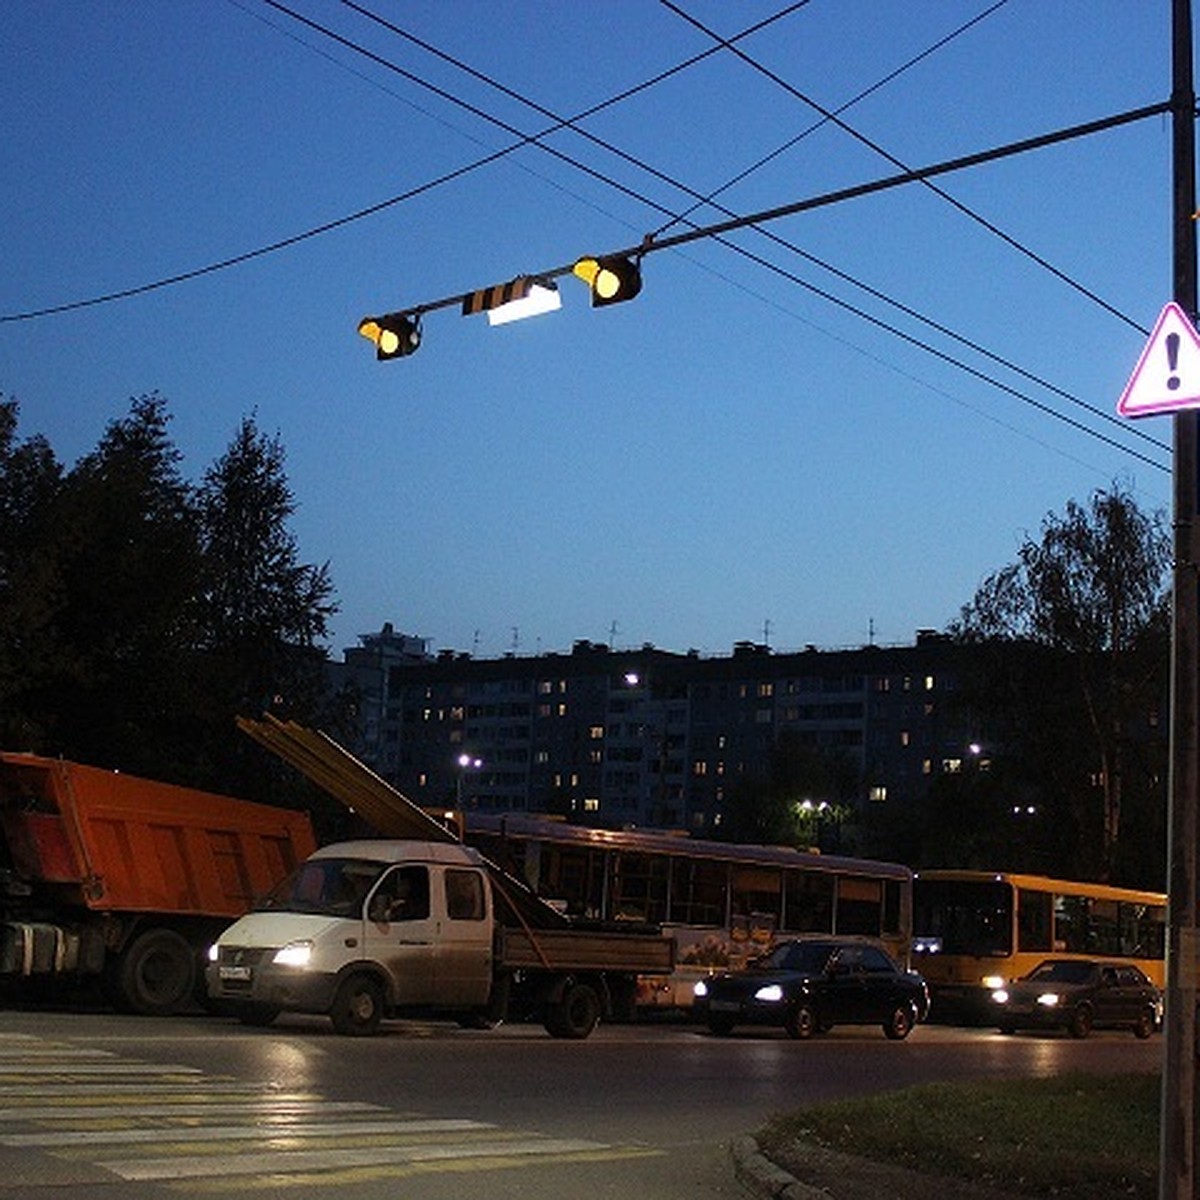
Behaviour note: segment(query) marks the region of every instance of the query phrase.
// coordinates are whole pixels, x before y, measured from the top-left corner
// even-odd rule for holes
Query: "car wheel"
[[[716,1036],[728,1036],[732,1033],[735,1023],[733,1019],[725,1016],[715,1017],[710,1016],[707,1021],[707,1025],[710,1032]]]
[[[820,1030],[820,1022],[816,1013],[812,1006],[807,1004],[800,1004],[789,1014],[785,1022],[785,1030],[790,1038],[801,1040],[807,1040]]]
[[[335,1032],[349,1036],[370,1036],[376,1032],[383,1017],[384,999],[382,988],[374,978],[363,974],[350,976],[338,988],[330,1013]]]
[[[1088,1037],[1092,1029],[1092,1011],[1087,1005],[1079,1005],[1072,1014],[1068,1027],[1071,1038],[1082,1039]]]
[[[1156,1026],[1154,1010],[1147,1008],[1140,1013],[1133,1029],[1135,1036],[1140,1039],[1146,1039],[1150,1037]]]
[[[904,1040],[911,1031],[915,1023],[915,1017],[911,1006],[907,1004],[900,1004],[895,1008],[890,1017],[883,1025],[883,1030],[888,1040]]]

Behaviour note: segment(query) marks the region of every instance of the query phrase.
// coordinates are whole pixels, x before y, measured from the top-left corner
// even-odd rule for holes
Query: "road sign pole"
[[[1200,488],[1197,477],[1198,413],[1191,409],[1174,415],[1174,521],[1175,555],[1173,574],[1171,751],[1168,809],[1168,892],[1167,965],[1159,1175],[1159,1200],[1195,1200],[1196,917],[1197,913],[1197,791],[1200,780],[1198,742],[1200,655],[1197,648],[1200,637]],[[1195,100],[1192,57],[1191,0],[1172,0],[1173,220],[1174,300],[1194,324],[1197,313],[1195,146]]]

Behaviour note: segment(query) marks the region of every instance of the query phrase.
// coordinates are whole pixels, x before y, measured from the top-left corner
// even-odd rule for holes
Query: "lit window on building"
[[[590,727],[589,734],[591,739],[596,740],[603,739],[605,735],[605,730],[603,725],[594,725]]]
[[[956,774],[962,772],[963,761],[959,756],[952,758],[947,758],[942,761],[942,769],[944,773],[951,774]]]
[[[909,730],[902,730],[900,733],[900,745],[903,747],[908,747],[911,743],[911,734]]]
[[[583,811],[593,813],[599,812],[601,807],[600,799],[596,797],[586,797],[583,801]]]
[[[927,675],[924,680],[924,687],[926,691],[931,691],[935,689],[935,677],[932,675]]]
[[[870,801],[877,802],[884,802],[887,798],[887,789],[886,785],[872,785],[869,790],[868,796]]]
[[[708,771],[708,763],[704,760],[696,760],[693,764],[693,775],[699,777],[707,775]]]

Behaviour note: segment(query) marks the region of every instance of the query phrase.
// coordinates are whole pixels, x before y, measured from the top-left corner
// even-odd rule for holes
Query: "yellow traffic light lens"
[[[611,269],[601,268],[596,274],[593,284],[593,289],[598,297],[605,300],[609,300],[616,296],[621,290],[621,280]]]

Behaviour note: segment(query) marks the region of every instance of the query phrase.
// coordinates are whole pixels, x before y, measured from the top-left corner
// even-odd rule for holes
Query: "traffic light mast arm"
[[[928,166],[898,173],[871,181],[707,226],[695,226],[678,234],[660,238],[648,234],[639,245],[593,257],[605,260],[627,259],[638,260],[648,254],[842,202],[1086,136],[1172,111],[1172,100],[1167,100],[1096,120]],[[387,315],[394,318],[418,318],[425,313],[462,305],[473,293],[467,292],[403,308]],[[536,278],[547,281],[575,273],[575,262],[531,274]]]

